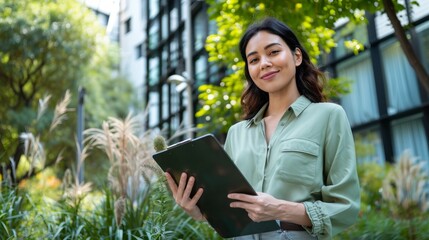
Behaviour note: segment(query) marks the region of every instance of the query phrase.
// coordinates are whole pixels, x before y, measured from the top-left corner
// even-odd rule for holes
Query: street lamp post
[[[186,131],[187,129],[187,137],[192,139],[193,135],[191,129],[193,126],[193,119],[194,115],[193,106],[192,82],[184,77],[180,75],[174,74],[167,78],[167,83],[171,83],[176,85],[176,91],[180,93],[181,92],[186,88],[187,94],[187,121],[188,125]]]

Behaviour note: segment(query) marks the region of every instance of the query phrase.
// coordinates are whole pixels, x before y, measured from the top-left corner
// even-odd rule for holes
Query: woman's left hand
[[[277,199],[270,195],[266,193],[258,192],[256,196],[244,194],[234,193],[228,194],[228,198],[235,200],[237,200],[230,203],[230,206],[234,208],[241,208],[247,211],[249,218],[256,222],[275,220],[285,221],[297,224],[304,226],[311,227],[312,224],[307,214],[303,203],[294,202]]]
[[[259,191],[257,196],[236,193],[228,194],[228,198],[239,201],[234,201],[229,205],[233,208],[242,208],[248,212],[248,216],[255,222],[258,222],[279,219],[279,206],[282,201],[277,199],[270,195]]]

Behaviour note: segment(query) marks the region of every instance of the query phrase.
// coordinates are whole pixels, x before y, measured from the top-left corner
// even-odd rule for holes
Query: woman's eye
[[[256,63],[257,62],[257,58],[253,58],[249,60],[249,64]]]
[[[272,55],[274,55],[280,52],[279,50],[274,50],[269,53]]]

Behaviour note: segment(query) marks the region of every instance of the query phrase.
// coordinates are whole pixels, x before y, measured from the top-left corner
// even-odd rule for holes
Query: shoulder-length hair
[[[242,58],[245,62],[245,68],[244,70],[247,83],[241,97],[241,102],[244,112],[243,119],[251,119],[268,100],[268,93],[263,91],[257,87],[250,76],[248,69],[248,64],[246,60],[246,54],[245,50],[250,39],[260,31],[266,31],[281,37],[291,50],[292,52],[298,47],[302,53],[302,63],[296,69],[296,75],[297,87],[300,94],[305,96],[312,102],[320,102],[325,101],[325,97],[322,91],[325,78],[324,74],[317,68],[314,65],[311,61],[308,54],[298,40],[296,36],[289,27],[280,21],[274,18],[265,18],[265,19],[250,26],[246,31],[242,37],[239,44],[240,51]]]

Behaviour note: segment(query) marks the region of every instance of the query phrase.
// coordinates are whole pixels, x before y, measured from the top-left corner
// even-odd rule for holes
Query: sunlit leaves
[[[349,40],[344,42],[344,44],[346,48],[351,50],[355,54],[357,55],[360,52],[364,50],[364,45],[356,40],[354,38],[353,40]]]
[[[92,50],[97,43],[97,35],[104,34],[96,19],[89,11],[78,2],[73,0],[63,1],[59,4],[53,0],[38,1],[34,0],[13,1],[9,0],[0,0],[0,9],[7,9],[1,14],[0,23],[0,39],[2,43],[0,47],[0,58],[3,63],[0,67],[0,79],[4,82],[8,82],[15,94],[17,107],[24,105],[34,107],[35,103],[31,100],[41,97],[41,90],[58,89],[58,86],[63,90],[72,86],[71,84],[81,76],[82,69],[92,57]],[[53,97],[58,98],[62,91],[53,91]]]
[[[330,98],[331,99],[339,98],[343,95],[348,94],[350,91],[351,85],[353,82],[352,80],[344,78],[330,78],[328,82],[325,85],[323,89],[324,94]]]
[[[242,78],[242,71],[237,71],[224,78],[220,86],[212,85],[202,85],[199,89],[200,94],[199,98],[204,100],[204,105],[196,112],[196,117],[201,118],[201,123],[196,127],[203,128],[207,128],[208,131],[217,131],[226,132],[228,129],[231,123],[236,122],[240,119],[241,106],[240,102],[240,98],[244,85]]]

